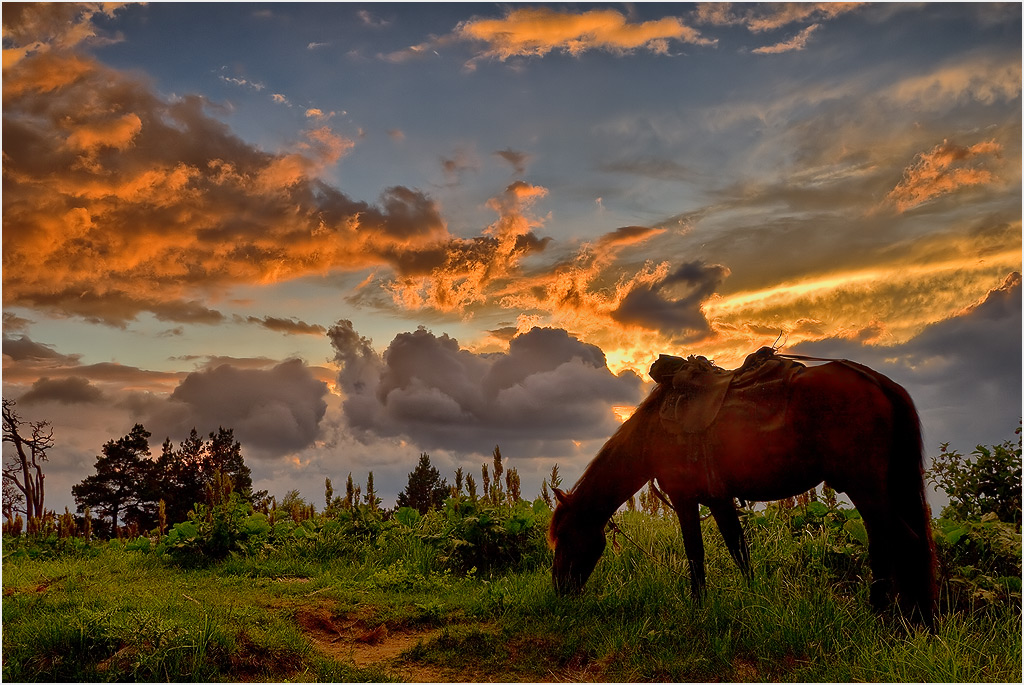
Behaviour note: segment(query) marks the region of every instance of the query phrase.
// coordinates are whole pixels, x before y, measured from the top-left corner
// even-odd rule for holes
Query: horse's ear
[[[553,492],[558,503],[562,504],[566,504],[568,501],[568,495],[560,489],[556,487],[557,488],[553,488]]]

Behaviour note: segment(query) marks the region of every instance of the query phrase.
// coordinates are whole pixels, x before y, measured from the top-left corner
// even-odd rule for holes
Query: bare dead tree
[[[48,460],[47,451],[53,447],[53,434],[52,427],[48,421],[24,422],[15,410],[16,401],[3,398],[2,405],[3,435],[2,442],[13,444],[15,452],[3,462],[2,473],[6,493],[9,484],[14,486],[24,498],[23,509],[28,521],[42,517],[44,512],[44,482],[43,463]]]

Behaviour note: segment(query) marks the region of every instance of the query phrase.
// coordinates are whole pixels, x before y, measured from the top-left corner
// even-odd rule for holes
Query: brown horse
[[[648,481],[656,478],[678,512],[695,598],[702,598],[705,586],[704,555],[698,505],[707,504],[735,562],[749,574],[749,555],[733,498],[762,502],[798,495],[822,482],[848,495],[861,514],[869,536],[869,551],[873,580],[870,594],[872,605],[881,611],[895,599],[905,615],[930,627],[935,594],[930,512],[925,499],[922,471],[922,442],[918,415],[907,392],[892,380],[862,365],[843,360],[801,369],[791,380],[788,404],[774,420],[762,421],[726,403],[699,439],[683,439],[665,430],[659,417],[663,400],[671,391],[667,384],[659,384],[605,444],[569,493],[556,490],[557,505],[549,527],[549,541],[554,551],[553,582],[560,595],[580,591],[605,548],[605,525],[616,509]]]

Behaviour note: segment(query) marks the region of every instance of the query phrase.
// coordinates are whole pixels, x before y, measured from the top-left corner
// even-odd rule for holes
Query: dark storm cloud
[[[976,444],[995,444],[1011,437],[1021,415],[1021,379],[1022,317],[1021,274],[1012,273],[982,301],[959,315],[926,327],[919,335],[901,345],[882,347],[862,344],[858,339],[836,338],[795,346],[790,352],[833,358],[847,358],[864,363],[884,373],[905,386],[921,411],[928,454],[935,454],[939,443],[947,441],[962,451],[970,451]]]
[[[318,436],[320,423],[326,411],[326,384],[316,378],[312,370],[300,360],[289,360],[267,369],[240,368],[227,364],[189,374],[171,394],[169,400],[142,405],[147,413],[145,424],[157,437],[186,434],[194,426],[202,432],[214,431],[219,426],[233,429],[247,451],[266,457],[278,457],[310,446]]]
[[[26,404],[33,404],[45,402],[58,402],[64,404],[95,404],[104,400],[104,395],[100,389],[92,385],[88,379],[80,376],[70,376],[65,378],[53,379],[46,377],[40,379],[33,383],[32,388],[17,400]]]
[[[649,285],[639,285],[626,295],[611,316],[620,323],[677,335],[698,335],[710,331],[708,323],[701,309],[701,304],[714,293],[729,274],[729,269],[719,265],[710,265],[697,261],[684,264],[661,280]]]
[[[446,335],[437,336],[423,328],[395,336],[382,358],[376,355],[365,338],[360,337],[346,320],[331,329],[331,340],[342,368],[338,381],[346,394],[344,409],[351,428],[365,437],[404,436],[426,449],[435,448],[488,452],[496,443],[519,446],[587,439],[609,435],[617,426],[610,407],[617,404],[635,404],[642,396],[642,380],[630,370],[617,376],[608,369],[603,351],[569,335],[564,330],[536,328],[511,340],[507,353],[478,354],[462,348],[456,340]]]

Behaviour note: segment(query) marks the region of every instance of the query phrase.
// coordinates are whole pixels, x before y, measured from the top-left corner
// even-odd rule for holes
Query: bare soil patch
[[[375,666],[383,669],[394,677],[411,682],[452,682],[454,677],[443,669],[403,661],[400,655],[420,642],[426,643],[442,631],[437,628],[418,629],[372,622],[372,612],[337,616],[326,606],[299,609],[296,615],[301,630],[320,651],[331,658],[350,662],[360,668]]]

